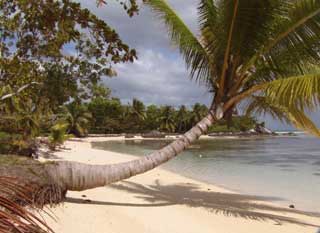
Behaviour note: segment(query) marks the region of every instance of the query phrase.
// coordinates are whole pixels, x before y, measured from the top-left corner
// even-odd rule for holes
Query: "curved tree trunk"
[[[103,165],[91,165],[75,162],[64,161],[56,163],[53,165],[49,165],[47,170],[52,178],[60,185],[67,190],[74,191],[81,191],[98,187],[104,186],[111,183],[126,179],[133,176],[146,172],[156,167],[173,158],[189,146],[193,142],[197,140],[201,135],[207,132],[208,128],[216,119],[215,115],[211,110],[209,114],[181,137],[163,148],[144,157],[131,161],[117,164]]]

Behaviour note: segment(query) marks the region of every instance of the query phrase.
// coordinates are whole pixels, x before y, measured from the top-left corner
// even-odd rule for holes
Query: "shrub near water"
[[[51,128],[51,133],[49,137],[50,147],[50,149],[55,150],[57,146],[63,144],[67,139],[71,137],[71,136],[66,134],[66,131],[68,127],[68,124],[64,123],[59,123],[55,125]]]
[[[22,135],[18,134],[3,132],[0,131],[0,154],[17,154],[21,155],[30,156],[36,151],[36,144],[35,140],[31,139],[23,139]]]
[[[228,127],[226,120],[221,120],[211,127],[210,126],[209,132],[244,132],[249,130],[255,128],[257,122],[253,117],[247,116],[233,116],[232,119],[231,123]]]

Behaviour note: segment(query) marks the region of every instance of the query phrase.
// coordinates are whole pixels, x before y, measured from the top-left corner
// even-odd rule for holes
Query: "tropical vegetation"
[[[153,10],[166,25],[172,41],[178,47],[189,69],[191,78],[202,84],[207,86],[212,95],[212,102],[208,115],[178,139],[162,149],[142,158],[129,162],[111,165],[97,166],[76,163],[62,162],[55,166],[55,170],[59,175],[54,177],[58,183],[63,181],[65,189],[78,191],[101,186],[143,173],[165,162],[179,154],[201,135],[207,132],[208,128],[218,120],[222,118],[228,121],[236,109],[246,105],[253,111],[263,112],[271,111],[273,115],[283,120],[291,122],[298,127],[314,134],[320,136],[319,130],[306,115],[304,111],[313,109],[319,104],[320,96],[320,74],[316,71],[319,64],[320,34],[320,2],[316,0],[306,0],[292,1],[276,0],[258,1],[236,0],[232,1],[226,0],[217,1],[207,0],[200,0],[198,9],[200,37],[196,37],[192,32],[164,0],[149,0],[145,2]],[[170,118],[165,117],[163,121],[163,127],[170,128]],[[125,114],[133,114],[129,111]]]
[[[319,136],[320,132],[305,113],[313,110],[319,105],[320,95],[320,75],[318,71],[320,60],[320,2],[316,0],[268,0],[262,1],[240,0],[199,0],[199,38],[193,33],[168,4],[165,0],[146,0],[145,2],[166,26],[171,40],[179,49],[190,72],[190,78],[207,87],[212,96],[212,103],[208,109],[197,103],[191,111],[184,106],[177,110],[170,106],[157,107],[153,105],[146,107],[139,100],[133,100],[131,105],[122,106],[118,99],[106,98],[108,92],[96,88],[102,75],[114,76],[115,72],[110,66],[119,62],[133,61],[136,56],[135,52],[122,42],[114,30],[87,10],[82,9],[80,5],[69,1],[31,1],[13,0],[0,2],[2,11],[0,19],[1,31],[1,74],[0,78],[1,92],[1,131],[6,135],[16,135],[23,140],[37,137],[40,128],[49,130],[52,124],[66,122],[67,132],[84,136],[89,123],[93,118],[92,129],[113,132],[117,129],[136,131],[154,128],[170,132],[180,131],[185,133],[175,141],[158,151],[135,160],[119,164],[93,165],[64,161],[38,165],[43,174],[61,194],[65,194],[68,190],[79,191],[102,186],[146,172],[175,157],[220,120],[231,126],[234,113],[241,109],[249,114],[254,113],[269,113],[280,120],[292,123],[297,127]],[[75,48],[79,55],[64,54],[62,48],[68,44]],[[43,116],[48,116],[47,120],[39,121]],[[12,120],[12,114],[16,114],[16,120]],[[29,85],[34,82],[41,85]],[[59,112],[62,107],[66,111]],[[59,91],[59,97],[54,91]]]
[[[116,74],[112,65],[118,63],[132,62],[136,57],[136,52],[123,42],[115,31],[104,21],[98,18],[87,9],[82,8],[80,4],[69,0],[61,1],[34,0],[30,1],[16,0],[0,0],[0,84],[0,139],[2,152],[30,155],[35,152],[36,142],[35,138],[43,133],[50,132],[51,127],[56,123],[61,123],[61,119],[57,122],[54,116],[61,117],[60,111],[63,105],[71,101],[78,103],[99,95],[108,95],[97,85],[102,76],[112,76]],[[71,103],[64,117],[68,128],[66,132],[78,136],[83,136],[87,134],[86,127],[89,116],[83,112],[83,109],[74,108]],[[137,10],[137,6],[133,0],[129,3],[123,4],[129,15],[133,15]],[[70,49],[75,53],[69,53]]]
[[[89,133],[97,134],[142,133],[148,133],[152,131],[158,131],[169,134],[172,133],[181,134],[187,131],[200,120],[208,114],[208,110],[207,106],[199,103],[195,104],[189,108],[183,105],[177,108],[167,105],[162,106],[152,105],[147,106],[142,102],[137,99],[133,99],[132,103],[124,104],[117,98],[98,98],[82,105],[82,108],[87,108],[87,112],[92,116],[88,129]],[[253,117],[244,115],[242,116],[234,115],[229,125],[225,120],[220,120],[216,125],[212,126],[208,132],[226,132],[231,131],[236,132],[252,130],[258,122]]]

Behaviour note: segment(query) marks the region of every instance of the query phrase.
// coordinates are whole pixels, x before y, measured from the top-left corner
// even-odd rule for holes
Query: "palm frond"
[[[199,16],[199,20],[201,32],[203,36],[207,42],[211,42],[215,40],[216,36],[215,34],[217,27],[216,28],[218,17],[218,10],[213,1],[214,0],[201,0],[199,6],[198,5]]]
[[[13,98],[12,97],[17,95],[24,90],[33,85],[40,85],[40,83],[36,82],[33,82],[26,84],[22,86],[15,92],[4,95],[1,98],[0,96],[0,101],[2,101],[9,98]]]
[[[28,187],[23,186],[18,184],[16,179],[1,176],[0,179],[0,232],[7,233],[13,232],[28,233],[32,232],[35,233],[53,233],[53,230],[41,219],[35,214],[36,208],[37,207],[28,193],[29,192]],[[13,200],[18,200],[22,203],[18,204]],[[24,205],[28,205],[30,209],[29,209]]]
[[[218,60],[216,58],[215,60],[216,51],[218,47],[219,41],[218,37],[221,32],[221,30],[218,26],[218,9],[215,5],[213,0],[201,0],[199,5],[198,8],[198,15],[199,13],[198,19],[200,27],[201,35],[201,43],[204,47],[209,55],[212,61]],[[212,79],[216,79],[218,76],[217,69],[212,69],[214,70],[211,70],[213,76]],[[217,63],[217,61],[214,65],[217,66],[221,64]]]
[[[289,108],[278,104],[274,102],[269,98],[265,96],[253,96],[250,103],[246,107],[246,114],[250,115],[253,114],[261,115],[270,114],[274,118],[279,120],[285,123],[294,125],[297,128],[310,133],[316,136],[320,137],[320,131],[317,127],[307,115],[302,111],[294,107]]]
[[[187,66],[190,71],[190,77],[200,83],[211,83],[210,68],[209,69],[210,59],[206,51],[200,42],[192,32],[187,26],[167,3],[165,0],[148,0],[144,3],[151,7],[151,8],[166,25],[170,36],[172,41],[175,45],[179,47],[180,51],[183,56]]]
[[[278,18],[283,12],[282,8],[286,5],[283,0],[267,0],[263,1],[241,0],[239,4],[236,23],[235,22],[234,36],[233,34],[234,39],[232,47],[232,54],[240,54],[242,59],[245,61],[249,58],[256,53],[257,49],[262,45],[268,40],[270,36],[270,32],[276,23]]]
[[[288,117],[291,122],[299,129],[306,131],[318,137],[320,137],[320,131],[317,127],[307,115],[302,111],[298,109],[294,109],[292,108],[288,110]]]
[[[272,102],[288,108],[294,108],[302,110],[306,107],[311,110],[318,106],[320,102],[320,73],[315,74],[304,75],[275,80],[265,84],[265,94]]]
[[[92,114],[89,112],[84,112],[82,113],[82,117],[83,117],[87,119],[91,119],[92,118]]]
[[[89,119],[91,119],[84,116],[79,116],[77,119],[77,124],[84,125],[88,124],[90,121]]]
[[[270,100],[268,101],[274,105],[282,106],[286,110],[288,118],[297,128],[307,131],[315,135],[320,137],[320,132],[315,124],[307,117],[305,113],[305,109],[313,110],[319,105],[320,101],[320,74],[313,74],[311,75],[306,75],[291,77],[285,79],[281,79],[270,82],[266,86],[265,96]]]
[[[267,52],[271,49],[277,46],[288,47],[288,45],[292,45],[303,42],[306,46],[309,45],[309,39],[315,36],[320,37],[319,32],[320,34],[320,2],[317,0],[301,0],[293,2],[288,12],[288,16],[280,23],[277,26],[278,35],[265,47],[264,51]]]
[[[314,110],[318,106],[320,102],[320,73],[316,73],[314,74],[302,75],[285,78],[257,84],[251,86],[235,96],[230,99],[226,105],[225,108],[238,103],[247,98],[252,97],[255,93],[262,92],[267,97],[274,103],[289,108],[293,107],[302,110],[306,107],[310,110]]]
[[[278,11],[281,12],[274,22],[273,29],[269,30],[269,39],[267,39],[246,64],[242,67],[242,75],[252,67],[256,65],[257,61],[262,60],[269,60],[270,63],[277,64],[282,60],[285,55],[291,55],[290,59],[286,65],[295,65],[298,69],[301,64],[312,62],[319,64],[320,28],[320,2],[317,0],[301,0],[297,1],[283,1]]]
[[[246,104],[245,109],[245,114],[249,116],[256,115],[264,115],[264,116],[268,114],[271,115],[272,118],[280,120],[283,123],[290,123],[290,121],[286,112],[286,109],[277,105],[273,104],[264,96],[253,96],[247,101],[250,101]]]
[[[231,17],[230,24],[228,28],[227,41],[226,46],[224,50],[224,58],[222,68],[222,70],[219,82],[219,96],[222,97],[224,91],[225,79],[227,77],[225,77],[229,63],[230,56],[229,58],[229,56],[232,44],[232,40],[234,31],[234,28],[238,12],[239,2],[239,0],[235,0],[234,3],[234,4],[231,9],[233,9]]]

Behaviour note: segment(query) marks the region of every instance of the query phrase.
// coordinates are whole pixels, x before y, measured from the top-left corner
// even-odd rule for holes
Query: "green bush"
[[[257,123],[257,122],[253,117],[247,116],[233,116],[232,119],[231,123],[228,127],[228,125],[225,119],[221,120],[209,128],[208,132],[210,133],[223,132],[244,132],[254,128]]]
[[[18,134],[13,134],[1,131],[0,132],[0,154],[15,154],[27,156],[30,156],[36,152],[37,147],[36,143],[34,139],[27,139],[29,140],[24,139],[22,135]]]
[[[66,133],[68,126],[68,124],[64,123],[58,123],[51,128],[51,132],[49,138],[49,145],[50,149],[55,150],[58,145],[62,145],[67,139],[71,137],[71,136]]]

